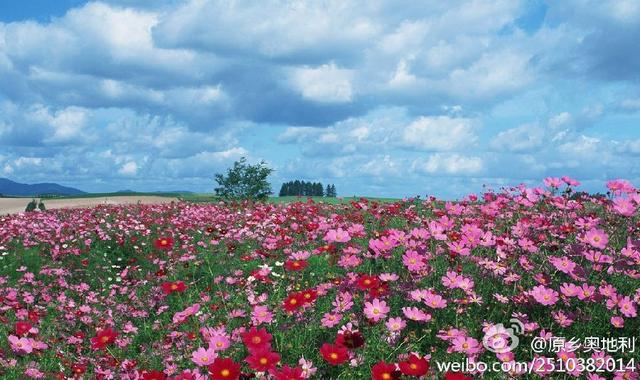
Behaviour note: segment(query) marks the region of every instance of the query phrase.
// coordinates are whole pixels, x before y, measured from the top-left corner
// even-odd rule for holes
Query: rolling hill
[[[63,186],[58,184],[52,183],[22,184],[5,178],[0,178],[0,194],[6,196],[27,196],[50,195],[77,195],[86,194],[85,192],[75,188]]]

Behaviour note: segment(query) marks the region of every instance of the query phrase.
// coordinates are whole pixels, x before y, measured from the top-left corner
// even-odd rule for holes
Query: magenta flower
[[[636,307],[634,301],[629,298],[631,297],[626,296],[618,300],[618,306],[620,310],[621,313],[625,316],[629,318],[633,318],[637,316],[637,312]]]
[[[453,350],[457,352],[464,353],[470,356],[480,352],[481,347],[479,341],[473,338],[461,336],[456,338],[452,340]]]
[[[26,338],[19,338],[13,335],[9,335],[8,340],[13,351],[18,354],[28,354],[33,352],[33,347],[30,339]]]
[[[213,363],[217,356],[216,351],[211,348],[206,349],[201,347],[192,353],[192,361],[199,366],[207,366]]]
[[[555,257],[551,257],[549,260],[554,267],[558,270],[562,272],[567,274],[571,274],[576,267],[577,266],[575,262],[566,257],[559,258]]]
[[[632,201],[627,198],[617,198],[613,200],[612,209],[621,215],[628,217],[633,216],[636,210],[635,206]]]
[[[376,322],[380,320],[385,318],[390,309],[387,305],[385,301],[381,301],[376,298],[371,302],[366,302],[364,310],[366,317]]]
[[[406,323],[403,319],[399,317],[394,317],[396,318],[389,318],[385,324],[387,328],[390,332],[396,332],[400,331],[406,327]]]
[[[420,321],[424,322],[429,321],[433,318],[432,317],[431,315],[415,307],[404,307],[403,306],[402,311],[406,318],[416,321]]]
[[[337,314],[325,313],[321,321],[321,325],[324,327],[329,328],[333,327],[339,323],[341,322],[342,316],[341,314]]]
[[[403,263],[407,268],[410,272],[417,272],[421,270],[426,266],[423,260],[423,257],[415,251],[407,251],[403,256]]]
[[[256,305],[253,309],[251,316],[253,325],[259,325],[263,323],[271,323],[273,320],[273,313],[269,311],[269,307],[261,305]]]
[[[583,241],[584,241],[594,247],[600,249],[606,248],[608,241],[608,236],[603,230],[592,228],[584,234]]]
[[[345,243],[351,240],[351,238],[348,232],[343,230],[342,228],[337,228],[339,229],[332,229],[327,232],[324,238],[324,240],[330,243],[336,242],[341,243]]]
[[[230,345],[231,344],[230,339],[225,335],[217,334],[212,336],[211,336],[208,343],[210,348],[215,351],[217,352],[226,350]]]
[[[531,296],[542,305],[549,306],[554,305],[558,301],[559,295],[555,290],[546,287],[542,285],[535,286],[530,292]]]
[[[424,302],[426,306],[437,309],[445,308],[447,305],[447,301],[441,296],[435,293],[429,292],[423,298],[423,302]]]

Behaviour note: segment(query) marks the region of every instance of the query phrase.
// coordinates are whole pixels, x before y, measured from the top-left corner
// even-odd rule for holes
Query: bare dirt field
[[[139,202],[144,204],[167,203],[173,201],[177,201],[177,198],[156,196],[110,196],[108,197],[88,198],[66,199],[45,199],[43,200],[47,209],[83,207],[90,207],[102,204],[135,204]],[[0,198],[0,215],[18,213],[24,211],[26,206],[33,198]]]

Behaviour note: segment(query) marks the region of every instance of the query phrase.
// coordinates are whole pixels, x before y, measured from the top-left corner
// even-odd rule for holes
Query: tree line
[[[301,196],[336,197],[337,195],[335,185],[331,184],[327,185],[325,189],[321,182],[309,182],[296,180],[283,183],[278,196]]]

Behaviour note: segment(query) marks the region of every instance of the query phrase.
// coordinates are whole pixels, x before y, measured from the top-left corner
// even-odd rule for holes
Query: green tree
[[[274,170],[266,166],[266,162],[262,161],[258,164],[252,165],[247,163],[246,158],[242,157],[239,161],[234,162],[233,167],[228,169],[226,176],[219,173],[215,175],[215,181],[219,184],[215,191],[215,195],[229,199],[240,199],[265,200],[272,193],[271,186],[267,179]]]

